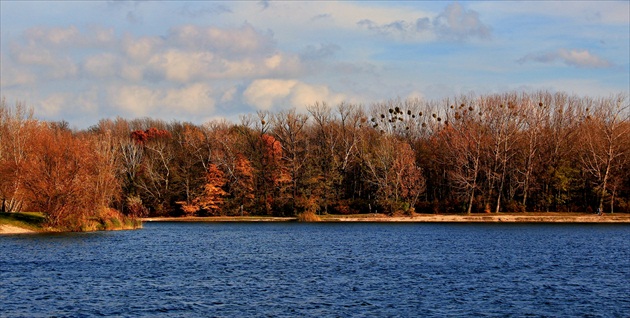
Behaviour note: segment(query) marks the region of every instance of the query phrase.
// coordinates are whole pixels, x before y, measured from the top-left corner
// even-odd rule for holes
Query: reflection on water
[[[113,232],[0,236],[0,317],[99,316],[221,316],[228,317],[259,316],[309,317],[330,316],[504,316],[602,316],[621,317],[630,315],[630,227],[623,225],[473,224],[381,224],[217,223],[147,223],[142,230]]]

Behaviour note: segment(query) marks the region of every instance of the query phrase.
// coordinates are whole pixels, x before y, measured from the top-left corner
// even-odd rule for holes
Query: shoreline
[[[607,214],[599,216],[595,214],[550,212],[548,213],[527,213],[469,214],[417,214],[413,216],[393,217],[377,214],[347,215],[323,215],[318,222],[331,223],[340,222],[405,223],[519,223],[603,223],[630,224],[630,214],[623,213]],[[142,222],[297,222],[297,217],[239,216],[211,216],[209,217],[164,217],[142,218]]]
[[[624,213],[604,214],[600,216],[595,214],[560,212],[536,213],[531,212],[527,213],[496,213],[458,214],[417,214],[413,216],[388,216],[380,214],[336,215],[321,215],[319,223],[550,223],[581,224],[630,224],[630,214]],[[143,223],[148,222],[213,222],[217,223],[228,222],[298,222],[297,217],[244,216],[211,216],[209,217],[153,217],[140,219]],[[6,224],[0,224],[0,235],[46,233],[18,226]]]

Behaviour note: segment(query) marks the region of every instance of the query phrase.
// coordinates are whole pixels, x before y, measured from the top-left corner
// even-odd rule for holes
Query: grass
[[[123,216],[117,217],[102,217],[98,219],[94,220],[88,225],[86,225],[86,231],[103,231],[120,230],[124,230],[137,229],[142,228],[142,221],[138,219],[133,219]]]
[[[321,218],[316,214],[312,212],[303,212],[297,216],[297,220],[300,222],[317,222],[321,221]]]
[[[98,211],[97,215],[84,222],[82,226],[82,231],[99,231],[122,230],[126,230],[142,228],[142,223],[140,220],[127,217],[118,211],[113,209],[106,208]]]
[[[363,213],[361,214],[330,214],[320,215],[321,220],[325,221],[328,220],[334,220],[346,218],[361,219],[382,218],[387,218],[387,215],[378,213]]]
[[[10,225],[35,231],[44,231],[43,225],[45,221],[45,217],[41,213],[33,212],[22,212],[18,213],[0,213],[0,224],[5,225]]]
[[[128,218],[117,212],[108,211],[101,214],[97,217],[92,218],[80,226],[80,231],[124,230],[142,228],[142,220]],[[77,229],[56,228],[52,228],[45,225],[46,219],[42,213],[34,212],[22,212],[18,213],[0,213],[0,225],[9,225],[30,230],[37,232],[55,232],[71,230],[77,231]]]

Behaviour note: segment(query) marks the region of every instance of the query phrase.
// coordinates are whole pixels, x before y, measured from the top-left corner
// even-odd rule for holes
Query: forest
[[[43,212],[51,225],[71,227],[99,213],[118,213],[135,218],[145,216],[296,215],[379,213],[391,215],[412,215],[416,213],[483,213],[536,211],[573,212],[630,212],[630,109],[627,95],[623,94],[602,98],[582,97],[559,92],[538,91],[481,95],[468,94],[436,101],[393,99],[368,105],[314,103],[301,112],[294,109],[273,112],[261,111],[240,116],[240,122],[212,121],[202,125],[146,118],[128,120],[123,118],[103,119],[87,129],[71,129],[68,123],[37,120],[32,109],[18,101],[10,105],[4,97],[0,106],[0,197],[2,212],[35,211]]]

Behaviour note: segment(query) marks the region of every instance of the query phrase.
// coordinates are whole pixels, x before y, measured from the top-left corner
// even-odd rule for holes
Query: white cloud
[[[283,61],[283,58],[281,54],[276,54],[266,59],[265,59],[264,63],[267,68],[272,70],[278,68]]]
[[[62,109],[67,108],[69,99],[69,95],[62,93],[55,93],[42,100],[37,107],[38,114],[46,116],[55,116],[59,115]]]
[[[55,63],[49,70],[48,74],[54,79],[61,79],[76,78],[79,72],[79,69],[76,63],[69,57],[63,57],[58,59]]]
[[[28,85],[32,84],[36,82],[36,77],[34,73],[27,69],[19,68],[15,65],[9,62],[7,55],[0,52],[0,65],[2,66],[0,69],[0,87],[18,86],[23,85]]]
[[[96,26],[91,28],[94,35],[93,39],[95,39],[97,43],[110,43],[114,41],[115,40],[115,36],[114,29],[112,28],[105,28]]]
[[[74,102],[76,103],[75,107],[77,112],[86,113],[92,115],[97,113],[99,109],[99,88],[95,86],[87,90],[80,93],[78,97],[73,97]],[[70,110],[66,107],[63,111],[67,112]]]
[[[81,34],[78,28],[74,26],[70,26],[66,28],[56,27],[51,28],[39,27],[34,27],[25,31],[24,34],[27,41],[31,42],[44,43],[58,45],[65,45],[71,43],[75,43],[81,40]]]
[[[110,53],[104,53],[92,56],[91,56],[86,59],[83,65],[84,70],[90,74],[97,77],[106,77],[115,75],[117,70],[117,57]]]
[[[123,51],[127,54],[127,56],[135,60],[141,61],[147,59],[154,53],[157,48],[163,44],[163,40],[157,37],[150,37],[146,36],[137,38],[130,34],[126,34],[122,40],[122,47]]]
[[[202,76],[211,72],[211,65],[213,64],[214,58],[213,54],[209,52],[203,52],[199,51],[195,52],[186,52],[175,49],[171,49],[163,53],[154,55],[147,63],[162,72],[167,80],[179,82],[188,82],[192,79]]]
[[[132,63],[124,63],[121,67],[120,73],[121,77],[131,82],[141,82],[144,78],[144,66],[142,66]]]
[[[159,92],[148,87],[138,86],[125,86],[121,87],[111,87],[109,94],[111,97],[113,105],[126,113],[136,117],[149,115],[151,108],[155,106],[159,100],[158,97]]]
[[[333,26],[349,29],[355,29],[358,22],[364,20],[372,21],[378,25],[385,25],[397,21],[415,21],[419,18],[432,17],[432,13],[420,9],[416,6],[411,5],[407,6],[397,6],[381,5],[377,3],[373,5],[363,5],[359,2],[339,2],[311,3],[313,5],[304,8],[306,13],[310,18],[325,17],[327,19],[318,19],[324,24],[329,24],[333,21]],[[298,15],[293,18],[299,19],[303,17]]]
[[[522,64],[528,62],[551,63],[559,60],[567,65],[582,68],[607,68],[613,66],[610,62],[586,50],[574,49],[570,50],[566,49],[559,49],[555,51],[535,54],[529,54],[517,61]]]
[[[357,25],[382,35],[389,36],[393,36],[404,40],[408,39],[412,39],[416,40],[421,39],[427,40],[435,38],[429,23],[430,19],[425,17],[423,18],[419,18],[414,21],[399,20],[382,24],[380,24],[368,19],[364,19],[358,22]]]
[[[144,65],[144,69],[154,75],[159,75],[156,79],[184,83],[200,80],[241,79],[251,77],[258,77],[278,75],[289,75],[298,73],[302,70],[301,62],[296,55],[277,53],[268,57],[254,55],[236,59],[226,55],[222,52],[218,55],[208,51],[184,51],[177,49],[167,49],[169,50],[152,55]]]
[[[23,39],[30,45],[39,45],[51,48],[57,48],[61,49],[69,47],[101,47],[112,44],[115,38],[114,29],[95,25],[88,27],[84,30],[79,29],[76,25],[70,25],[66,27],[46,27],[40,26],[29,28],[23,32]]]
[[[31,72],[27,70],[20,70],[3,66],[7,64],[3,64],[1,72],[0,81],[0,87],[18,86],[25,85],[30,85],[35,83],[37,79],[36,75]]]
[[[337,104],[345,100],[345,96],[341,94],[333,94],[326,85],[310,85],[302,83],[298,83],[293,90],[291,96],[291,106],[296,108],[299,110],[305,110],[307,106],[314,104],[315,102],[322,101],[326,102],[332,105]]]
[[[312,45],[308,45],[304,48],[300,54],[300,58],[303,60],[307,60],[308,62],[319,61],[333,57],[342,48],[336,44],[319,44],[318,46]]]
[[[25,32],[25,41],[15,41],[11,43],[11,57],[28,70],[34,70],[43,74],[42,79],[58,79],[83,76],[90,77],[116,79],[120,77],[135,83],[147,80],[157,82],[191,83],[201,80],[230,80],[257,77],[293,76],[305,70],[298,54],[278,49],[271,33],[259,31],[248,23],[236,28],[226,28],[185,25],[172,27],[166,36],[136,36],[128,32],[117,38],[112,29],[92,27],[82,32],[73,26],[66,28],[32,28]],[[76,61],[80,56],[83,60],[78,68]],[[100,49],[94,54],[94,45],[99,45]]]
[[[210,113],[214,110],[215,104],[210,85],[202,83],[197,83],[179,88],[162,89],[136,85],[134,86],[114,86],[109,89],[112,104],[120,110],[135,117],[146,116],[177,114],[190,115],[198,114],[200,112],[206,112]]]
[[[293,88],[297,84],[297,80],[260,79],[252,82],[243,94],[247,103],[259,109],[268,110],[277,102],[287,97]]]
[[[445,39],[464,40],[471,38],[477,38],[486,39],[490,37],[491,33],[491,29],[481,21],[477,12],[472,10],[466,10],[463,6],[456,2],[448,5],[443,12],[439,14],[437,18],[433,22],[437,35]]]
[[[212,96],[212,89],[209,84],[196,83],[179,89],[172,89],[168,90],[163,100],[160,104],[160,106],[171,109],[175,109],[179,112],[184,111],[184,113],[193,114],[197,114],[204,111],[210,113],[214,110],[215,102]]]
[[[228,55],[257,54],[269,52],[276,46],[273,40],[273,35],[269,32],[264,33],[259,31],[249,24],[245,24],[238,28],[205,27],[194,25],[185,25],[172,28],[170,31],[166,41],[178,47],[185,47],[195,49],[202,49],[225,52]]]
[[[13,61],[17,62],[17,67],[23,68],[28,72],[30,71],[39,73],[37,77],[39,81],[53,79],[57,80],[62,79],[72,78],[79,74],[79,70],[77,64],[71,56],[67,54],[60,54],[60,48],[68,47],[60,45],[64,42],[69,40],[75,36],[74,28],[70,28],[70,31],[64,29],[54,28],[49,32],[42,28],[35,28],[26,32],[27,43],[10,42],[10,55]],[[38,38],[42,42],[37,42]]]
[[[14,45],[11,50],[11,54],[15,60],[19,63],[23,65],[50,66],[54,65],[56,61],[56,57],[53,55],[52,51],[42,48],[33,45],[24,47],[20,46]]]
[[[223,93],[220,100],[222,102],[229,102],[233,101],[237,92],[237,88],[235,87],[231,87],[223,92]]]
[[[379,23],[369,19],[363,19],[357,22],[359,26],[382,35],[392,36],[404,40],[435,40],[433,39],[464,41],[474,38],[487,39],[491,37],[491,28],[482,22],[477,12],[473,10],[468,10],[458,3],[453,3],[448,5],[445,9],[434,18],[430,18],[426,16],[421,16],[411,20],[401,20],[387,21],[383,23]]]
[[[295,80],[263,79],[253,81],[243,93],[246,102],[250,105],[262,110],[269,110],[273,108],[279,108],[294,107],[298,109],[303,109],[307,106],[319,101],[324,101],[332,103],[337,103],[344,100],[345,95],[331,93],[328,87],[324,85],[311,85]]]
[[[433,17],[433,13],[423,10],[411,2],[402,4],[392,5],[385,2],[363,2],[337,1],[306,1],[298,2],[284,1],[273,2],[270,8],[261,12],[252,2],[243,1],[234,3],[235,16],[243,17],[251,24],[257,26],[265,26],[272,30],[275,39],[308,45],[324,37],[354,39],[364,33],[357,23],[363,20],[370,21],[377,25],[383,25],[398,21],[410,21],[414,23],[418,18]]]
[[[572,50],[560,49],[558,53],[559,58],[563,60],[567,64],[579,67],[596,68],[603,68],[610,67],[611,63],[606,60],[595,55],[591,53],[587,50]]]

